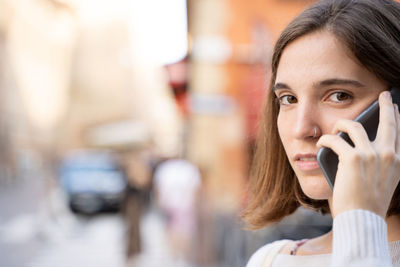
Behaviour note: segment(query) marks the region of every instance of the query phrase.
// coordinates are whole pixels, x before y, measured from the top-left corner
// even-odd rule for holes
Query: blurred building
[[[199,1],[193,0],[189,2],[189,26],[191,53],[189,82],[191,105],[189,153],[190,158],[204,168],[207,174],[207,183],[217,206],[224,210],[237,210],[240,206],[240,201],[246,186],[250,150],[256,134],[257,115],[260,109],[264,93],[268,85],[270,57],[273,43],[286,24],[307,5],[314,1],[301,1],[255,0],[249,1],[227,0],[207,0]]]
[[[5,119],[11,119],[13,124],[22,124],[24,128],[22,132],[26,140],[16,142],[32,148],[42,148],[50,153],[62,152],[70,149],[88,147],[96,147],[126,150],[144,145],[152,145],[156,153],[166,156],[176,156],[181,148],[181,119],[174,101],[173,94],[168,86],[166,74],[162,66],[146,59],[141,52],[140,40],[132,32],[129,18],[132,7],[125,1],[59,1],[55,0],[37,1],[14,1],[2,0],[0,16],[1,26],[0,42],[2,58],[6,58],[2,67],[2,92],[8,95],[12,94],[5,102],[15,111],[13,117],[3,112]]]

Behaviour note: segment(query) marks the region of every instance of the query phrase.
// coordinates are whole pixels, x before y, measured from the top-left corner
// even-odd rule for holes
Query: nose
[[[295,138],[300,139],[313,139],[321,135],[321,131],[320,112],[316,106],[309,103],[298,104],[295,124],[293,125]]]

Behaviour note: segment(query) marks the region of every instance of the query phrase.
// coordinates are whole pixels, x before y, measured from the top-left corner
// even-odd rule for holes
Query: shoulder
[[[258,249],[250,258],[246,266],[247,267],[260,267],[267,256],[268,254],[273,253],[278,253],[281,248],[289,242],[291,242],[291,240],[284,239],[286,240],[279,240],[265,245]]]

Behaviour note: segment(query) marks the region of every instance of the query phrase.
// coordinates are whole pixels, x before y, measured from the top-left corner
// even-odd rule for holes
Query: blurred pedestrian
[[[128,260],[142,252],[142,243],[140,225],[143,212],[148,203],[147,203],[149,192],[151,188],[151,169],[150,164],[142,154],[138,153],[134,153],[132,154],[124,155],[123,160],[123,164],[128,184],[126,192],[123,211],[124,211],[125,222],[127,227],[127,232],[126,241],[127,239],[126,254]]]
[[[159,164],[155,171],[154,178],[154,188],[156,192],[158,204],[166,216],[168,233],[175,260],[188,261],[191,247],[191,239],[194,233],[196,225],[196,218],[195,201],[201,185],[201,179],[199,170],[196,166],[184,159],[170,159]]]

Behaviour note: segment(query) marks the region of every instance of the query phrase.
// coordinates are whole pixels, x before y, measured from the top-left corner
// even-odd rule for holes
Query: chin
[[[331,198],[333,193],[328,183],[322,173],[321,175],[309,176],[301,175],[297,175],[301,187],[305,195],[312,199],[319,200],[325,200]]]

